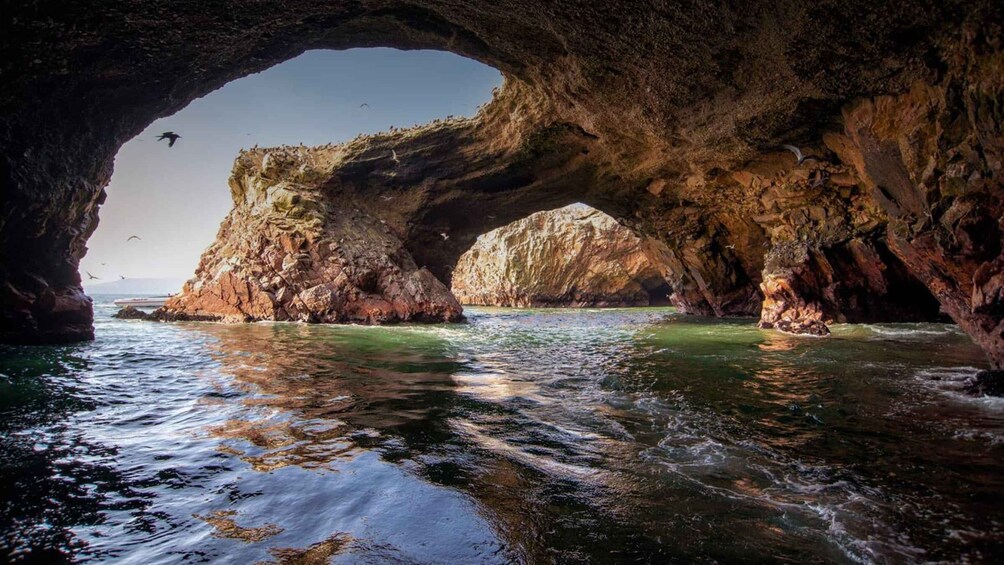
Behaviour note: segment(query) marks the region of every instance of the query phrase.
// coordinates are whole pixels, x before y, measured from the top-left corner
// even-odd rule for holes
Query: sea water
[[[383,563],[960,562],[1000,562],[1004,557],[1004,399],[973,398],[961,392],[966,379],[987,364],[980,351],[955,326],[938,324],[836,325],[830,338],[801,338],[756,328],[753,319],[716,320],[679,315],[669,308],[533,310],[467,308],[467,324],[379,327],[284,324],[161,323],[114,320],[111,296],[97,296],[94,342],[60,346],[0,348],[0,560],[138,563]]]

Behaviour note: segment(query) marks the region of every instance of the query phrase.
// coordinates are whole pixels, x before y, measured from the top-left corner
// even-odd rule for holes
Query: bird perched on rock
[[[810,160],[819,162],[821,160],[817,157],[813,156],[808,156],[804,155],[798,147],[791,145],[786,144],[781,146],[795,155],[797,160],[796,165],[801,165],[805,162]]]
[[[169,147],[173,147],[176,141],[182,137],[172,131],[168,131],[164,132],[159,136],[157,138],[158,141],[166,139],[169,140]]]
[[[819,171],[814,171],[814,175],[810,176],[809,185],[812,188],[817,188],[822,186],[828,181],[830,177],[830,172],[823,170],[817,170]]]
[[[100,280],[100,278],[93,275],[87,271],[84,272],[89,276],[89,280]]]
[[[128,238],[127,237],[127,242],[133,240],[133,239],[137,240],[141,240],[141,238],[135,235],[133,235]]]

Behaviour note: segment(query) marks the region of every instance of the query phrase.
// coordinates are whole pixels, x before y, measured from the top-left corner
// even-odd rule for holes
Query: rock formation
[[[604,211],[637,234],[672,288],[675,303],[689,311],[711,315],[762,314],[762,325],[822,334],[828,320],[932,319],[934,302],[985,349],[993,367],[1004,368],[1004,247],[1002,241],[1003,6],[995,0],[770,2],[610,3],[444,0],[330,2],[318,0],[289,0],[279,11],[260,4],[110,1],[100,7],[28,3],[6,9],[0,43],[0,177],[5,201],[0,223],[0,339],[45,342],[90,338],[91,302],[82,294],[76,266],[95,224],[116,149],[155,119],[228,82],[312,49],[375,46],[446,49],[493,65],[505,75],[506,84],[476,117],[363,138],[342,146],[321,181],[326,218],[335,223],[358,210],[375,244],[400,248],[364,259],[400,269],[400,282],[423,267],[448,285],[450,269],[478,235],[533,213],[580,201]],[[215,276],[223,264],[207,260],[199,277],[242,299],[241,316],[277,309],[298,318],[304,311],[273,295],[264,265],[241,264],[229,282]],[[318,259],[355,260],[350,250],[314,249],[312,242],[333,237],[324,227],[299,250],[311,256],[296,296],[322,283]],[[819,159],[800,162],[779,146],[788,142]],[[351,286],[371,296],[367,281],[353,280]],[[293,239],[281,254],[297,258]]]
[[[418,268],[391,227],[348,198],[332,198],[324,184],[341,161],[344,148],[305,148],[257,149],[239,154],[229,182],[234,208],[222,224],[216,241],[202,256],[194,278],[186,283],[181,294],[171,297],[157,316],[193,317],[235,321],[274,320],[379,323],[415,321],[426,322],[456,321],[462,318],[462,309],[446,287],[425,268]]]
[[[462,304],[521,307],[542,306],[637,306],[666,303],[668,287],[658,270],[652,265],[638,238],[607,215],[583,205],[572,205],[560,209],[536,213],[479,237],[473,247],[461,256],[452,274],[452,292]]]

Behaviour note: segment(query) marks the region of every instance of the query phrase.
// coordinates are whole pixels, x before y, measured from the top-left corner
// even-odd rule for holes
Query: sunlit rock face
[[[426,269],[419,268],[390,227],[348,199],[331,200],[323,184],[343,155],[340,147],[326,147],[309,149],[293,147],[244,151],[236,160],[229,184],[235,206],[221,226],[216,242],[202,256],[194,278],[156,314],[163,319],[208,318],[230,321],[273,320],[376,323],[457,321],[462,318],[462,309],[445,286]]]
[[[827,320],[888,320],[907,315],[897,298],[920,287],[986,350],[992,366],[1004,367],[1004,276],[1002,147],[1004,59],[1001,42],[1004,5],[998,0],[854,0],[778,5],[775,0],[686,4],[502,0],[497,2],[361,0],[357,2],[290,0],[278,11],[230,1],[196,4],[115,0],[100,7],[23,3],[10,6],[0,44],[0,175],[5,203],[0,221],[0,339],[45,342],[89,338],[91,305],[81,292],[78,272],[118,147],[155,119],[232,80],[288,59],[307,49],[376,46],[444,49],[482,61],[502,71],[506,84],[475,117],[384,134],[346,144],[320,181],[328,224],[358,222],[376,241],[399,242],[418,270],[394,252],[365,257],[380,272],[395,263],[401,281],[424,268],[449,285],[451,268],[480,234],[541,211],[581,201],[609,214],[637,234],[671,287],[674,303],[690,313],[760,315],[763,326],[821,334]],[[222,251],[198,275],[243,305],[236,316],[273,310],[288,303],[271,294],[264,266],[226,268]],[[327,304],[325,292],[303,292],[329,282],[316,260],[353,257],[349,250],[315,252],[311,237],[333,238],[336,234],[297,228],[307,243],[267,244],[283,257],[310,254],[295,300]],[[792,143],[818,159],[799,162],[780,145]],[[371,285],[352,283],[352,287],[374,296]],[[930,315],[929,300],[916,311]]]
[[[578,204],[555,210],[540,212],[483,235],[459,260],[452,276],[452,292],[462,304],[519,307],[544,306],[638,306],[666,303],[668,287],[658,270],[651,263],[639,239],[609,216],[587,206]]]

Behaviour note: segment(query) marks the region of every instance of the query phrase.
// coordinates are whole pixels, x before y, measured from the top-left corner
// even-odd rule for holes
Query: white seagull
[[[797,162],[796,165],[800,165],[804,162],[808,160],[820,161],[820,159],[814,156],[806,156],[802,153],[798,147],[791,145],[786,144],[781,146],[796,155]]]

